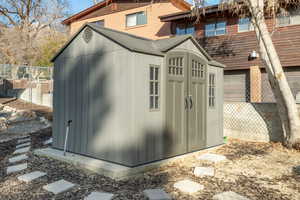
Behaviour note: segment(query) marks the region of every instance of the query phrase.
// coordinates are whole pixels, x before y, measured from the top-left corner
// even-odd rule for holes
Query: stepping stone
[[[44,145],[48,145],[53,143],[53,138],[49,138],[48,140],[44,141],[43,145],[44,143]]]
[[[213,200],[251,200],[234,192],[230,191],[226,192],[224,192],[213,196]]]
[[[213,153],[209,153],[201,155],[197,158],[200,160],[205,160],[213,162],[218,162],[226,160],[226,157],[222,155],[212,154]]]
[[[16,146],[17,150],[19,148],[26,147],[31,145],[31,142],[27,142],[27,143],[20,144]]]
[[[28,159],[28,156],[25,154],[24,154],[10,158],[9,159],[9,163],[13,163]]]
[[[7,174],[11,174],[12,173],[21,171],[27,168],[27,163],[23,163],[25,164],[22,164],[11,166],[7,168]]]
[[[31,140],[31,139],[29,136],[28,138],[20,139],[18,139],[17,143],[20,144],[27,142],[30,142]]]
[[[172,199],[170,195],[166,193],[163,189],[148,189],[143,191],[144,195],[150,200],[170,200]]]
[[[30,137],[29,135],[25,135],[25,136],[18,137],[18,139],[24,139]]]
[[[57,181],[47,185],[43,186],[43,189],[47,190],[49,192],[56,194],[62,193],[71,189],[76,185],[74,184],[69,182],[62,179],[62,180]]]
[[[110,193],[100,192],[92,192],[91,194],[84,198],[86,199],[83,200],[111,200],[114,195]]]
[[[183,181],[179,181],[174,184],[174,187],[178,189],[183,192],[190,193],[194,193],[204,189],[204,186],[197,183],[193,181],[187,180],[181,180]]]
[[[208,167],[196,167],[194,170],[194,175],[198,177],[209,176],[214,176],[214,168]]]
[[[35,172],[28,173],[18,177],[17,176],[18,180],[23,181],[27,183],[32,181],[45,175],[46,175],[46,173],[38,171],[33,171]]]
[[[14,151],[13,154],[17,154],[26,153],[30,150],[30,147],[23,147],[25,148],[21,148]]]

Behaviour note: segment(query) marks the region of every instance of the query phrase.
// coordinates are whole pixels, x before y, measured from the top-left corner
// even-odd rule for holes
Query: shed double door
[[[194,151],[204,148],[206,139],[205,132],[205,106],[206,97],[205,74],[207,63],[198,56],[190,53],[183,53],[177,52],[175,53],[170,53],[167,58],[167,72],[166,95],[166,122],[169,135],[168,139],[168,143],[170,149],[167,156],[172,156]]]

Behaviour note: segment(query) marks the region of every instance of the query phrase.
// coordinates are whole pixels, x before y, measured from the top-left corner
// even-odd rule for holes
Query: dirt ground
[[[52,109],[48,107],[34,104],[29,102],[24,101],[20,99],[12,98],[0,98],[0,104],[1,104],[12,107],[18,109],[27,110],[31,110],[36,112],[38,116],[43,116],[47,119],[51,121],[52,121],[53,118],[52,113]]]
[[[248,142],[236,140],[229,140],[228,144],[209,151],[224,155],[229,159],[216,164],[197,160],[197,156],[207,151],[203,151],[176,161],[152,171],[143,174],[142,176],[122,181],[115,181],[106,177],[74,168],[72,165],[58,161],[29,154],[30,158],[28,161],[29,168],[20,173],[9,175],[5,175],[5,170],[8,165],[8,160],[14,148],[15,141],[0,144],[0,199],[30,199],[34,200],[41,199],[82,199],[92,191],[103,191],[110,192],[115,194],[114,199],[145,199],[142,193],[143,189],[156,188],[162,188],[171,195],[174,199],[187,200],[201,199],[205,200],[212,199],[212,196],[224,191],[233,191],[254,200],[300,200],[300,174],[292,169],[300,165],[300,152],[286,149],[279,144],[260,143]],[[76,184],[76,187],[68,192],[55,196],[42,189],[43,185],[62,179],[62,178]],[[176,190],[173,186],[175,182],[184,179],[189,179],[204,185],[204,190],[191,195]],[[34,170],[45,171],[48,175],[27,185],[17,180],[17,176]],[[193,171],[195,166],[211,166],[215,168],[215,176],[201,178],[193,176]],[[39,148],[44,147],[41,142],[51,136],[51,130],[46,130],[32,135],[34,148]]]

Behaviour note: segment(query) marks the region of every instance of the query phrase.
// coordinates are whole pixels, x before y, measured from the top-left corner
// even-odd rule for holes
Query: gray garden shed
[[[92,24],[85,24],[67,43],[52,60],[55,64],[54,71],[54,100],[53,147],[63,150],[67,121],[72,120],[67,147],[67,151],[131,167],[215,146],[223,143],[223,65],[213,60],[203,49],[191,35],[180,36],[158,40],[152,40],[109,29]]]

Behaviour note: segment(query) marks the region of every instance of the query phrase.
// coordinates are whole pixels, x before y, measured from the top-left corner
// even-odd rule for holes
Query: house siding
[[[148,38],[152,39],[156,39],[170,37],[171,33],[171,22],[161,22],[158,16],[172,13],[182,11],[177,8],[170,2],[162,2],[150,4],[141,2],[142,3],[126,3],[122,1],[124,3],[117,3],[117,8],[121,9],[111,14],[111,11],[113,4],[107,7],[103,8],[88,15],[81,19],[70,24],[70,34],[74,34],[80,27],[86,23],[95,21],[104,20],[105,27],[110,28],[121,31]],[[126,27],[126,15],[142,11],[143,11],[147,12],[147,24],[138,26],[130,27]],[[101,10],[104,9],[104,11]]]
[[[260,58],[252,60],[248,58],[250,54],[254,49],[258,54],[259,49],[255,33],[254,31],[238,32],[238,17],[234,17],[224,14],[220,15],[208,14],[195,25],[195,36],[198,41],[211,57],[222,64],[226,65],[224,75],[224,97],[225,101],[240,101],[247,102],[251,101],[256,102],[272,102],[274,99],[266,74],[260,74],[264,67]],[[274,19],[269,18],[265,20],[269,29],[272,34],[272,39],[285,71],[290,86],[294,96],[300,93],[299,83],[300,79],[299,73],[300,69],[300,25],[291,25],[277,28]],[[205,25],[217,21],[225,21],[227,22],[225,35],[210,37],[205,37]],[[172,26],[173,30],[172,31],[174,34],[174,28],[176,24],[187,23],[187,21],[179,20],[174,20]],[[261,77],[261,81],[257,79]]]
[[[255,33],[254,31],[242,32],[238,32],[238,18],[214,17],[212,19],[225,20],[227,23],[227,34],[225,35],[213,37],[204,37],[205,25],[207,22],[198,23],[196,26],[196,36],[199,42],[214,59],[226,65],[226,70],[232,70],[248,68],[251,66],[262,66],[260,59],[250,60],[248,58],[249,54],[254,50],[258,51],[258,47]],[[266,22],[270,32],[273,31],[272,39],[283,66],[288,67],[300,65],[300,57],[296,55],[300,55],[300,25],[293,25],[282,27],[274,27],[274,19],[267,19]]]

